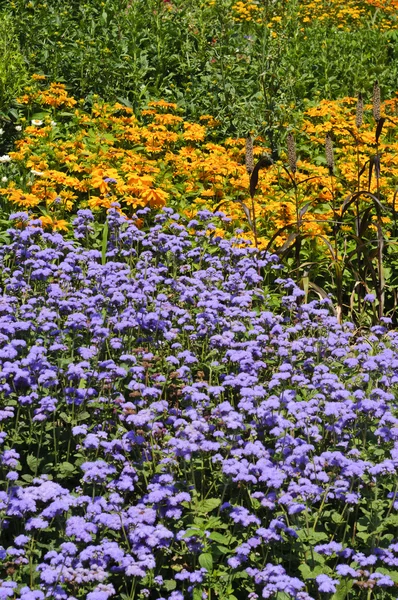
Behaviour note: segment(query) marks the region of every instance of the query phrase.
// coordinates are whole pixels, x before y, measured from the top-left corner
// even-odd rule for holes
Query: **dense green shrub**
[[[27,80],[27,71],[24,58],[19,48],[18,39],[14,30],[12,19],[9,15],[0,12],[0,113],[6,114],[9,109],[13,100],[21,91]]]

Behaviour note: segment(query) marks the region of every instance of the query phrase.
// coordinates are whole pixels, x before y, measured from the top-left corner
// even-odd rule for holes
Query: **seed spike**
[[[288,133],[287,140],[288,159],[290,170],[291,168],[292,173],[295,173],[297,169],[297,160],[296,147],[294,135],[290,132]]]
[[[359,130],[363,123],[363,118],[364,106],[363,97],[361,92],[359,92],[358,97],[356,111],[356,126]]]
[[[253,140],[250,134],[246,137],[245,159],[245,161],[246,169],[249,175],[251,175],[254,169],[253,145]]]
[[[377,124],[381,117],[381,93],[378,81],[376,80],[374,84],[373,93],[373,115],[376,122],[377,122]]]
[[[330,132],[326,134],[325,143],[325,148],[326,160],[327,166],[329,170],[329,174],[332,176],[334,173],[334,164],[333,145],[331,133]]]

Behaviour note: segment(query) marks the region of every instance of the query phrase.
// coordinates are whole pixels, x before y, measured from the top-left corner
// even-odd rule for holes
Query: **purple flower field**
[[[398,597],[398,406],[398,332],[388,331],[388,319],[370,330],[357,331],[349,322],[339,326],[328,300],[304,304],[303,293],[291,279],[285,279],[276,257],[213,235],[212,213],[199,212],[196,220],[186,224],[170,209],[165,208],[149,231],[141,230],[111,209],[101,251],[90,211],[79,211],[74,226],[74,239],[43,232],[39,222],[26,222],[23,213],[11,217],[11,244],[0,246],[0,387],[1,391],[0,600],[82,599],[253,600],[257,598],[312,600],[390,600]]]

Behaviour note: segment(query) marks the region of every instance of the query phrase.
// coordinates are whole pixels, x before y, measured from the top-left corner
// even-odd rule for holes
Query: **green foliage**
[[[14,26],[12,18],[8,14],[0,13],[0,113],[7,113],[15,97],[19,94],[28,80],[27,71],[24,58],[20,51],[17,36],[14,30]]]
[[[159,97],[179,102],[193,119],[204,113],[212,113],[223,122],[224,132],[241,135],[257,127],[260,120],[271,145],[276,145],[286,124],[295,122],[295,110],[302,108],[307,100],[319,97],[335,98],[355,94],[377,76],[382,82],[384,95],[394,94],[397,77],[396,54],[396,37],[393,31],[377,29],[377,12],[373,14],[374,23],[364,21],[350,30],[316,20],[305,28],[299,17],[299,2],[290,0],[282,8],[280,3],[260,5],[256,18],[249,22],[238,22],[234,17],[233,0],[204,3],[194,0],[175,0],[171,3],[160,0],[88,0],[83,3],[67,0],[50,0],[46,2],[17,0],[10,3],[3,0],[0,5],[11,10],[22,49],[31,71],[45,73],[49,79],[68,82],[75,96],[83,98],[97,93],[108,100],[122,98],[138,109],[150,98]],[[279,19],[276,33],[268,27],[274,15]]]

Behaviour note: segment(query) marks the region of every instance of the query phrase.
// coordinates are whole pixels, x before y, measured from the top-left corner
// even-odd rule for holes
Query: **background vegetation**
[[[287,123],[294,124],[296,111],[307,103],[321,98],[334,99],[366,90],[374,79],[380,79],[383,95],[388,98],[395,92],[398,72],[394,4],[387,2],[378,7],[376,0],[343,2],[339,0],[316,2],[289,0],[239,0],[113,0],[77,2],[70,0],[15,0],[11,2],[2,0],[0,8],[11,17],[24,59],[30,73],[44,73],[49,80],[66,83],[74,96],[84,99],[95,93],[108,100],[125,99],[137,110],[150,100],[163,98],[180,103],[189,118],[198,119],[201,114],[212,114],[223,123],[220,133],[242,136],[250,130],[265,130],[271,144],[276,147]]]

